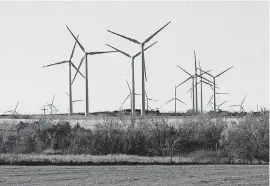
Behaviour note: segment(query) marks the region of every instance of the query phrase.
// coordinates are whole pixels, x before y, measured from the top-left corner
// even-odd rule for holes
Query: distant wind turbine
[[[243,104],[247,96],[245,94],[245,96],[240,105],[232,105],[229,107],[234,107],[239,106],[240,109],[239,112],[245,112],[244,107],[243,109]]]
[[[147,102],[152,101],[158,102],[159,101],[148,97],[147,93],[145,91],[146,99],[147,112],[150,108],[150,110],[154,110],[149,106],[149,103]]]
[[[221,103],[222,104],[217,105],[217,109],[220,110],[219,107],[220,109],[220,105],[221,106],[227,102],[227,100]],[[212,105],[209,104],[214,104],[210,101],[208,104],[213,108]]]
[[[214,92],[214,112],[216,112],[216,83],[215,82],[217,77],[218,77],[232,68],[234,67],[232,65],[231,67],[225,70],[218,74],[219,75],[214,76],[209,73],[202,70],[204,72],[213,78],[214,90],[213,88]]]
[[[186,103],[177,98],[176,93],[177,87],[175,84],[175,93],[174,98],[171,99],[162,105],[165,105],[174,100],[175,102],[175,107],[174,111],[176,114],[176,105],[177,101],[178,101],[186,105]]]
[[[53,108],[54,108],[56,112],[60,113],[60,111],[54,106],[55,94],[54,95],[51,103],[46,103],[48,104],[41,107],[46,107],[47,105],[50,109],[50,114],[53,114],[53,110],[54,112]]]
[[[195,101],[194,88],[196,85],[194,83],[195,76],[191,74],[184,69],[178,65],[176,66],[181,69],[183,71],[188,75],[189,75],[189,78],[188,78],[177,86],[178,87],[180,86],[189,80],[192,79],[192,87],[191,85],[192,95],[193,109],[193,113],[196,113],[195,108],[196,104],[195,106]],[[209,85],[209,83],[213,83],[212,82],[202,76],[198,76],[205,81],[204,82],[205,84],[207,80]],[[211,71],[210,69],[208,72]],[[204,74],[203,72],[202,75]]]
[[[124,108],[123,107],[124,102],[125,103],[128,98],[130,98],[130,107],[132,111],[133,106],[132,95],[132,91],[128,82],[126,78],[127,87],[128,85],[129,92],[128,96],[127,96],[121,105],[120,109]],[[136,94],[135,92],[135,95],[139,95],[141,94]]]
[[[10,110],[5,112],[6,113],[11,113],[13,115],[18,115],[17,110],[18,104],[19,106],[19,101],[18,101],[14,110]]]

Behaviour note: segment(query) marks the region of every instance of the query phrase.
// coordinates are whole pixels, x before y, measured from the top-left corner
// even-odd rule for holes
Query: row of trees
[[[190,153],[201,150],[216,151],[220,155],[229,159],[230,163],[236,160],[251,162],[255,160],[268,162],[269,154],[269,112],[264,112],[258,118],[252,115],[248,115],[239,121],[238,125],[228,125],[226,118],[214,117],[208,115],[198,116],[194,120],[188,119],[180,121],[174,124],[169,124],[166,118],[135,119],[137,120],[118,117],[113,119],[104,118],[104,121],[96,124],[92,130],[83,128],[78,124],[72,128],[69,123],[63,122],[56,124],[49,120],[43,120],[33,123],[21,123],[12,131],[2,131],[0,135],[0,153],[44,153],[50,149],[56,152],[67,154],[91,154],[95,155],[118,154],[126,154],[146,156],[174,156],[179,155],[184,156]]]

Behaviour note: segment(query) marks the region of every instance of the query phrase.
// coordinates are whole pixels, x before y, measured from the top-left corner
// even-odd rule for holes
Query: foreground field
[[[1,166],[0,173],[0,185],[58,185],[56,186],[65,185],[142,185],[202,185],[222,185],[226,186],[231,185],[269,185],[269,170],[267,165],[216,165],[199,165],[177,166],[161,166],[158,165],[154,166],[81,166],[83,167],[75,166]]]

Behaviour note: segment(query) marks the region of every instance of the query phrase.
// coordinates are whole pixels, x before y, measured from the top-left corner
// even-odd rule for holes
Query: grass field
[[[1,166],[0,171],[0,185],[58,185],[56,186],[65,185],[161,185],[173,185],[177,186],[182,185],[186,186],[195,185],[205,186],[212,185],[221,185],[225,186],[234,185],[256,185],[260,186],[269,185],[269,172],[268,165],[197,165],[175,166],[168,166],[152,165],[150,166],[69,166]]]

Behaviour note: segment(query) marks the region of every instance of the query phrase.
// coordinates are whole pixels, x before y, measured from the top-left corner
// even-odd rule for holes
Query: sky
[[[203,69],[210,70],[214,76],[233,65],[233,68],[216,79],[219,92],[226,92],[230,95],[217,95],[217,104],[228,101],[219,108],[226,110],[231,110],[230,105],[240,104],[246,94],[247,96],[243,106],[246,111],[256,110],[257,106],[269,108],[269,7],[268,2],[187,2],[181,1],[167,2],[137,2],[133,1],[97,2],[91,1],[85,2],[15,2],[1,1],[0,6],[0,23],[1,27],[0,36],[0,81],[1,85],[0,98],[0,113],[14,109],[18,100],[17,113],[27,114],[42,113],[41,107],[51,101],[55,93],[54,105],[63,113],[68,112],[68,64],[42,68],[45,65],[69,59],[74,44],[74,40],[68,31],[66,25],[76,34],[80,34],[79,39],[87,51],[101,51],[112,50],[104,44],[109,44],[122,50],[132,55],[140,51],[140,46],[107,32],[107,29],[143,41],[169,21],[172,21],[166,28],[155,36],[146,46],[158,40],[158,43],[145,52],[147,76],[146,89],[148,97],[159,100],[156,102],[149,102],[149,106],[153,108],[159,107],[169,100],[174,97],[174,87],[189,77],[176,66],[179,65],[188,71],[194,74],[194,49]],[[89,88],[89,108],[90,112],[118,110],[129,92],[126,82],[126,78],[131,85],[131,60],[118,52],[109,54],[92,56],[88,56]],[[177,89],[177,97],[188,105],[177,103],[177,111],[186,111],[192,107],[192,100],[187,90],[192,86],[190,81]],[[85,85],[83,77],[77,76],[73,86],[73,99],[85,99]],[[135,59],[135,92],[141,94],[141,57]],[[207,85],[203,85],[203,110],[211,110],[207,103],[213,93],[212,89]],[[81,50],[77,45],[73,60],[74,64],[78,66],[83,55]],[[74,112],[84,112],[85,102],[74,103]],[[174,101],[162,107],[159,111],[168,112],[174,110]],[[136,109],[140,109],[141,97],[136,96]],[[131,108],[128,100],[122,107]],[[85,69],[83,64],[80,71],[84,74]],[[76,73],[73,69],[72,76]]]

